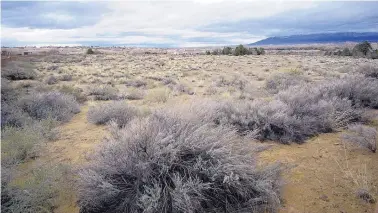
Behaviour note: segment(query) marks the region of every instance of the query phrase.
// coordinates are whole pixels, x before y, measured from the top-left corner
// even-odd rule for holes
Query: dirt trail
[[[339,140],[340,133],[330,133],[321,135],[310,140],[304,144],[285,145],[274,143],[272,148],[260,154],[260,159],[264,162],[269,163],[279,161],[292,168],[285,170],[284,177],[286,184],[283,189],[283,206],[280,212],[285,213],[354,213],[365,212],[370,213],[374,212],[375,204],[369,204],[357,198],[355,194],[356,186],[352,178],[346,176],[346,172],[350,172],[355,176],[357,181],[362,181],[362,177],[367,177],[374,196],[378,195],[378,154],[354,147],[346,146]],[[54,142],[50,142],[47,147],[48,152],[40,159],[46,162],[67,163],[71,165],[75,168],[87,162],[85,155],[94,150],[94,146],[99,143],[106,134],[106,127],[93,125],[88,123],[86,117],[88,106],[84,106],[79,114],[75,115],[71,121],[60,127],[60,139]],[[58,199],[58,207],[54,212],[63,213],[71,213],[80,212],[76,204],[76,196],[74,190],[68,190],[64,189]],[[359,172],[363,174],[361,177],[357,176]]]
[[[46,151],[40,160],[44,162],[62,163],[71,165],[74,170],[87,161],[86,157],[88,153],[94,150],[95,145],[99,143],[106,134],[106,127],[88,123],[86,116],[88,110],[88,106],[83,106],[80,113],[76,114],[69,122],[59,127],[60,136],[58,140],[47,144]],[[74,190],[69,187],[64,187],[60,190],[60,194],[58,198],[58,208],[53,212],[60,213],[72,213],[79,212],[79,209],[76,204],[76,196]]]

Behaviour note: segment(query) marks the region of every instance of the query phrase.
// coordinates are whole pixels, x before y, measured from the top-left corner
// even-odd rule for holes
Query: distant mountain
[[[318,34],[296,35],[287,36],[271,37],[267,38],[254,43],[248,44],[249,45],[285,45],[302,44],[325,43],[330,43],[353,42],[358,42],[365,41],[374,42],[378,42],[378,32],[355,33],[353,32],[344,32],[340,33],[324,33]]]

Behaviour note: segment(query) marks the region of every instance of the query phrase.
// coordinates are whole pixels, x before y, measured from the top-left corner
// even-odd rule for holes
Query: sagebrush
[[[137,115],[138,111],[134,107],[130,106],[129,105],[122,101],[114,101],[110,103],[100,104],[96,106],[90,108],[87,114],[88,121],[91,123],[98,124],[105,124],[112,120],[116,122],[119,127],[123,127],[124,126],[129,122]]]
[[[370,150],[375,153],[377,149],[378,137],[378,133],[376,129],[376,128],[364,125],[358,124],[354,124],[356,125],[350,125],[348,128],[348,132],[344,133],[342,136],[343,140],[357,145],[363,148],[366,148]]]
[[[73,96],[53,91],[55,92],[34,93],[22,98],[20,101],[20,105],[22,109],[26,112],[33,118],[38,120],[50,118],[53,118],[59,121],[67,121],[71,119],[74,114],[80,112],[80,107],[76,100]]]
[[[111,130],[112,136],[106,139],[92,159],[92,163],[80,172],[79,202],[82,212],[255,212],[274,211],[280,203],[279,194],[280,182],[278,166],[274,166],[258,169],[254,159],[254,153],[251,148],[251,143],[241,141],[234,131],[223,126],[213,127],[213,124],[206,124],[160,112],[143,119],[134,119],[127,128]]]

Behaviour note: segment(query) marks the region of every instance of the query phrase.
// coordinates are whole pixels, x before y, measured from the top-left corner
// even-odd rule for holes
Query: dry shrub
[[[370,150],[375,153],[377,149],[377,145],[378,135],[377,130],[373,127],[371,127],[359,124],[354,124],[356,125],[352,125],[348,126],[348,132],[347,132],[343,134],[342,135],[343,140],[351,143],[356,144],[363,148],[366,148]]]
[[[145,99],[147,102],[158,103],[165,103],[169,99],[171,92],[169,89],[161,88],[157,88],[149,91],[146,96]]]
[[[47,85],[52,85],[58,83],[58,79],[54,76],[52,75],[50,76],[45,79],[45,83],[49,84]]]
[[[314,90],[318,90],[317,96],[330,97],[336,97],[350,100],[353,106],[360,107],[378,108],[378,79],[369,78],[359,75],[351,75],[346,77],[338,79],[332,79],[325,82],[321,84]]]
[[[177,84],[175,80],[171,78],[167,77],[163,78],[162,78],[161,82],[165,85],[173,85]]]
[[[1,141],[1,161],[2,167],[5,166],[17,164],[29,159],[37,156],[38,145],[43,142],[43,138],[41,134],[33,127],[18,128],[10,127],[6,127],[2,130]]]
[[[71,95],[75,97],[78,103],[85,103],[83,102],[87,101],[87,96],[84,94],[82,89],[80,88],[75,87],[66,85],[64,85],[58,88],[59,92],[66,94]]]
[[[16,127],[21,127],[30,122],[31,120],[27,113],[26,113],[18,106],[17,102],[5,102],[5,101],[1,103],[1,127],[7,126]]]
[[[247,81],[238,76],[233,76],[231,80],[227,79],[225,76],[221,76],[215,81],[215,85],[218,87],[231,87],[236,88],[243,91],[247,84]]]
[[[269,92],[274,93],[274,94],[279,92],[280,91],[287,89],[292,86],[299,85],[310,81],[309,77],[304,76],[299,73],[295,72],[286,72],[282,73],[279,73],[272,76],[267,79],[265,87]]]
[[[66,74],[61,76],[60,75],[60,80],[63,81],[72,81],[73,78],[72,75]]]
[[[214,95],[218,93],[218,90],[216,86],[212,85],[211,85],[205,89],[204,94],[205,95]]]
[[[376,198],[375,200],[374,195],[367,190],[365,189],[358,189],[356,192],[357,197],[363,200],[368,203],[376,203]]]
[[[101,86],[93,86],[89,88],[88,95],[90,95],[94,96],[94,99],[97,100],[114,100],[118,99],[118,90],[115,88],[111,86],[105,85]]]
[[[2,78],[1,79],[1,101],[12,101],[17,99],[20,94],[19,93],[16,89],[11,83],[9,80]]]
[[[348,101],[344,101],[339,99],[325,101],[324,100],[306,105],[302,105],[297,102],[288,103],[278,100],[274,100],[269,102],[260,100],[249,102],[244,101],[240,102],[226,103],[220,104],[213,120],[218,124],[224,124],[231,125],[237,128],[240,134],[245,135],[254,132],[256,139],[263,140],[275,140],[284,143],[295,142],[300,143],[310,137],[323,132],[329,132],[334,130],[346,123],[359,118],[360,112],[353,109]]]
[[[87,117],[89,122],[95,124],[105,124],[112,120],[116,122],[119,127],[123,127],[124,126],[128,123],[136,116],[138,112],[135,108],[130,106],[124,102],[122,101],[113,101],[115,102],[101,104],[97,106],[93,107],[90,108],[88,112]]]
[[[302,142],[308,138],[321,133],[334,131],[351,123],[362,120],[363,107],[367,107],[376,108],[378,101],[378,81],[374,79],[357,76],[350,76],[350,77],[339,79],[333,79],[317,84],[307,84],[291,87],[274,96],[272,101],[260,101],[224,102],[219,103],[213,114],[213,121],[219,124],[231,125],[237,128],[240,133],[244,135],[254,131],[257,139],[264,140],[276,140],[283,143],[294,142]]]
[[[180,83],[179,84],[169,85],[168,87],[174,91],[180,94],[181,93],[187,94],[189,95],[193,95],[194,93],[191,88],[184,84]]]
[[[139,89],[133,89],[129,90],[125,96],[126,99],[131,100],[140,100],[144,98],[145,94],[145,92]]]
[[[90,165],[80,171],[79,203],[82,212],[257,212],[274,211],[279,205],[279,190],[280,186],[278,165],[258,169],[254,160],[255,153],[250,142],[243,141],[236,135],[235,131],[223,126],[213,127],[213,125],[196,122],[192,119],[178,117],[168,113],[159,112],[143,119],[134,119],[127,128],[111,130],[112,136],[106,139],[93,157]]]
[[[125,82],[126,87],[127,86],[130,86],[138,88],[141,87],[145,87],[147,84],[147,82],[137,79],[138,80],[130,80]]]
[[[7,66],[1,69],[1,76],[8,79],[13,80],[20,80],[31,79],[35,79],[37,76],[36,72],[34,70],[34,66],[31,64],[26,62],[18,61],[14,61],[7,63]]]
[[[73,96],[57,92],[48,92],[44,93],[34,93],[29,95],[25,97],[20,100],[20,105],[22,109],[26,112],[33,118],[38,120],[50,118],[56,119],[58,121],[62,121],[64,122],[70,120],[74,114],[80,112],[80,107],[76,100]]]
[[[48,165],[41,165],[43,166],[35,167],[28,171],[27,177],[22,177],[22,184],[16,184],[12,182],[12,178],[21,178],[13,174],[12,169],[7,169],[6,177],[2,172],[2,180],[1,211],[7,213],[41,212],[53,212],[57,205],[56,198],[58,194],[58,187],[63,187],[58,185],[60,176],[62,176],[66,169],[59,165],[58,166]]]
[[[369,77],[378,79],[378,67],[370,64],[366,64],[359,66],[355,71],[355,73],[364,75],[365,77]]]

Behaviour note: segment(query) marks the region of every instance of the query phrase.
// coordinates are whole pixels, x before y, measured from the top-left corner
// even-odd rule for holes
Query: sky
[[[332,32],[378,32],[378,1],[343,2],[339,1],[275,1],[271,0],[265,1],[234,0],[230,1],[214,0],[187,0],[175,1],[144,0],[140,1],[1,1],[1,46],[45,46],[49,45],[66,46],[128,46],[151,47],[185,47],[218,46],[252,43],[268,37],[275,36]]]

